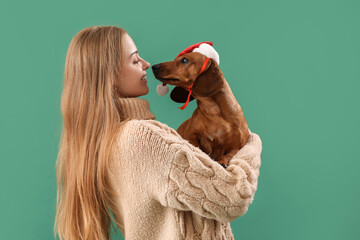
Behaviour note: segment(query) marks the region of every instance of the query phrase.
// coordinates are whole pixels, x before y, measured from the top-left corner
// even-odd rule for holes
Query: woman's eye
[[[136,64],[140,62],[140,60],[138,60],[133,63]]]
[[[184,64],[185,64],[189,62],[190,61],[186,58],[183,58],[179,61]]]

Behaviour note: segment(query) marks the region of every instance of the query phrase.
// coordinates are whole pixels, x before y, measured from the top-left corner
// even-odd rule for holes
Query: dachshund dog
[[[230,160],[240,148],[244,146],[249,136],[248,125],[241,108],[233,94],[216,61],[209,59],[205,66],[204,62],[208,58],[199,52],[190,52],[177,57],[173,61],[157,64],[152,66],[153,73],[156,78],[165,84],[175,85],[176,86],[171,93],[171,99],[176,102],[182,103],[186,102],[189,92],[185,90],[192,86],[192,90],[190,100],[197,99],[197,107],[191,118],[182,123],[177,130],[180,136],[187,140],[193,145],[201,149],[225,168],[229,165]]]

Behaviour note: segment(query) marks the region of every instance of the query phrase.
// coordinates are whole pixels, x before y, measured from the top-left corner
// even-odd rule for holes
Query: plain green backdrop
[[[173,1],[2,1],[0,3],[0,124],[0,239],[53,239],[56,193],[55,165],[62,120],[60,109],[60,98],[62,90],[64,65],[67,48],[73,36],[83,28],[95,25],[115,25],[125,28],[133,39],[142,57],[152,64],[172,60],[182,50],[192,44],[203,41],[212,41],[220,56],[220,67],[234,94],[243,109],[251,130],[259,134],[263,142],[262,163],[257,191],[253,203],[246,214],[231,223],[235,239],[272,239],[276,240],[333,239],[360,239],[360,183],[359,179],[360,161],[360,110],[359,106],[360,70],[360,2],[347,0],[306,0]],[[148,73],[149,94],[143,97],[150,102],[150,107],[158,120],[176,129],[184,121],[190,117],[196,106],[195,100],[183,112],[177,108],[181,105],[171,101],[169,95],[158,97],[155,90],[158,83],[149,68]],[[116,239],[123,239],[118,232],[111,235]]]

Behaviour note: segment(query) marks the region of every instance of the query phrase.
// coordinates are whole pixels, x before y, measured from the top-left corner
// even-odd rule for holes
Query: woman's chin
[[[146,84],[146,86],[141,92],[141,96],[146,95],[149,93],[149,88]]]

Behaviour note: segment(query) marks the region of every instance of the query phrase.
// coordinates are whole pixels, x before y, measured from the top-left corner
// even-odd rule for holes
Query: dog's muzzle
[[[155,64],[157,65],[153,65],[152,68],[153,72],[156,73],[159,71],[161,66],[159,65],[161,64]]]

